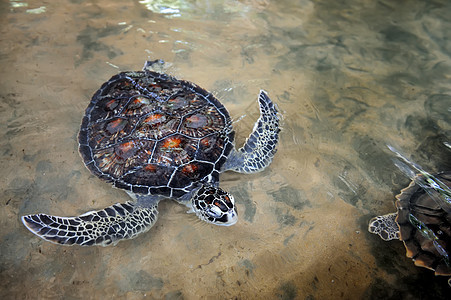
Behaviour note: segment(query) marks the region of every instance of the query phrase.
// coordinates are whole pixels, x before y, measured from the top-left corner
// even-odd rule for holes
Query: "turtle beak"
[[[221,218],[220,222],[214,224],[224,226],[231,226],[235,224],[238,220],[238,214],[235,208],[235,207],[231,209]]]

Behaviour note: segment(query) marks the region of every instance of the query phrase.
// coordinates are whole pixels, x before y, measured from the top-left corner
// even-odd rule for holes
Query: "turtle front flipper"
[[[268,96],[265,91],[261,90],[258,99],[261,114],[254,126],[253,132],[250,134],[243,147],[236,151],[233,151],[229,156],[222,170],[231,170],[242,173],[255,173],[263,170],[271,163],[275,153],[276,153],[276,146],[278,142],[279,134],[279,118],[277,109],[275,105]]]
[[[75,244],[83,246],[99,245],[104,246],[117,244],[121,239],[130,239],[150,229],[156,221],[158,213],[157,208],[157,204],[148,207],[139,206],[134,202],[127,202],[122,204],[119,203],[98,211],[92,211],[76,217],[61,217],[42,214],[28,215],[21,218],[24,225],[32,232],[38,236],[46,240],[57,244],[68,245],[73,245]]]
[[[391,213],[386,215],[376,217],[370,220],[368,231],[371,233],[378,234],[383,240],[387,241],[395,239],[399,239],[399,228],[396,222],[397,213]]]

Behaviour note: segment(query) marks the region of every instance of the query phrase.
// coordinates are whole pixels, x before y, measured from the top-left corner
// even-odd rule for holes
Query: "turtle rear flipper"
[[[261,114],[254,126],[253,132],[250,134],[243,147],[236,151],[231,152],[229,157],[223,167],[223,170],[230,170],[242,173],[255,173],[263,170],[271,163],[275,153],[276,153],[276,146],[278,142],[279,126],[279,118],[277,109],[275,105],[268,96],[265,91],[261,90],[258,99]]]
[[[157,204],[149,207],[140,206],[133,202],[129,202],[122,204],[119,203],[98,211],[92,211],[76,217],[61,217],[41,214],[22,216],[22,221],[29,230],[38,236],[46,240],[57,244],[68,245],[73,245],[75,244],[83,246],[99,245],[103,246],[114,245],[122,239],[130,239],[150,229],[156,221],[158,213],[157,208]]]
[[[370,233],[378,234],[383,240],[387,241],[395,239],[399,239],[399,228],[396,222],[397,213],[391,213],[386,215],[376,217],[370,220],[368,229]]]

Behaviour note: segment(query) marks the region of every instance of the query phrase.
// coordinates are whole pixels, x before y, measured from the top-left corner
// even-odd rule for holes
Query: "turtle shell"
[[[159,195],[178,198],[194,189],[198,182],[206,181],[214,183],[218,181],[220,169],[233,147],[234,134],[232,130],[231,119],[225,107],[210,93],[192,83],[163,74],[147,71],[121,72],[102,85],[92,98],[83,118],[79,135],[79,150],[86,166],[94,174],[100,178],[110,182],[115,186],[135,193]]]
[[[413,180],[410,185],[401,191],[397,198],[396,206],[398,211],[396,220],[400,230],[400,238],[403,242],[407,251],[406,255],[414,260],[415,265],[428,268],[435,271],[435,275],[451,275],[450,257],[451,251],[451,215],[444,210],[438,203],[429,196],[427,192],[416,183]],[[434,176],[450,188],[451,186],[451,172],[436,174]]]

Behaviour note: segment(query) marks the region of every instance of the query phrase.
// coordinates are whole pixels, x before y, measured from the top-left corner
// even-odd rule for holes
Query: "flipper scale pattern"
[[[118,203],[99,211],[91,211],[77,217],[61,217],[43,214],[29,215],[22,217],[22,221],[26,227],[35,234],[43,239],[57,244],[68,245],[73,245],[75,244],[83,246],[99,245],[103,246],[114,245],[122,239],[131,239],[144,232],[150,229],[156,221],[158,216],[157,205],[149,207],[138,206],[135,202],[127,202],[122,204]]]

